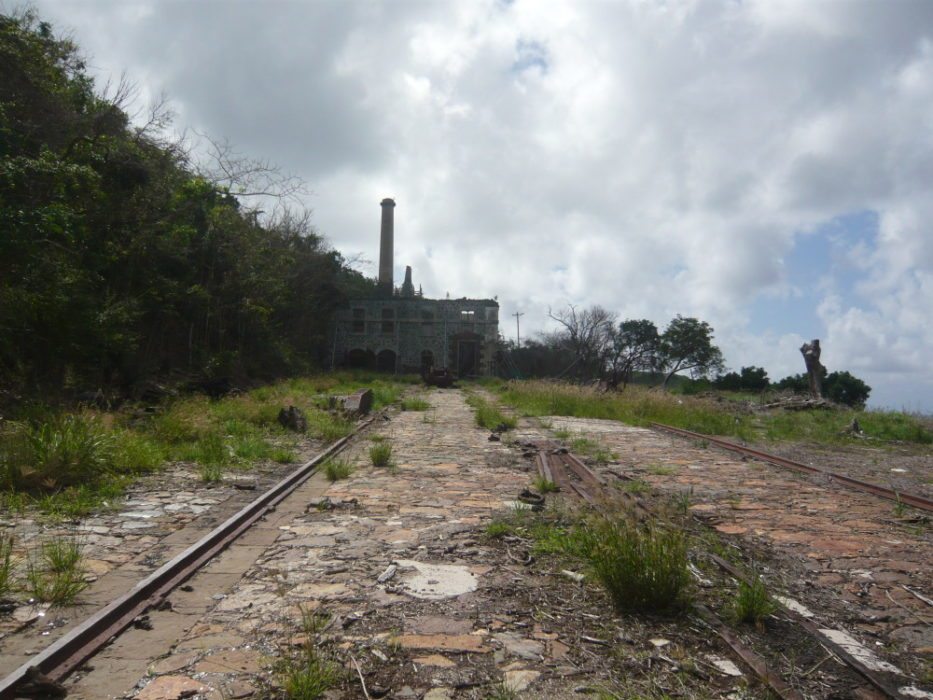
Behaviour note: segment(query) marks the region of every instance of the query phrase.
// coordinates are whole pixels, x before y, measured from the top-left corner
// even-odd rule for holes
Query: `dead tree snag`
[[[820,362],[821,349],[819,339],[814,339],[809,343],[804,343],[800,349],[804,359],[808,375],[810,391],[811,395],[816,399],[822,398],[821,389],[822,378],[826,371],[824,366]]]

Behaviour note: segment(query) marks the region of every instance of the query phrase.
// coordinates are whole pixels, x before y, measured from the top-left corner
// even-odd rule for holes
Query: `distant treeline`
[[[559,330],[526,340],[521,347],[506,348],[502,354],[502,373],[509,377],[536,378],[561,378],[583,382],[598,382],[609,389],[624,389],[627,384],[660,385],[682,393],[693,394],[714,389],[757,393],[771,389],[805,394],[810,390],[806,374],[791,375],[773,384],[764,369],[756,366],[742,367],[739,372],[726,371],[722,353],[714,343],[714,330],[706,321],[677,315],[661,332],[652,321],[645,319],[629,319],[617,323],[617,315],[598,306],[582,309],[569,306],[549,315],[559,326]],[[854,407],[863,407],[872,389],[861,380],[846,371],[827,373],[823,370],[822,395],[836,402]]]
[[[294,191],[294,182],[266,163],[239,158],[224,144],[212,143],[214,174],[194,165],[182,140],[165,137],[169,113],[157,106],[142,126],[125,112],[131,91],[125,83],[98,92],[76,47],[28,11],[15,16],[0,14],[0,389],[25,391],[99,388],[128,391],[142,380],[173,374],[195,376],[248,375],[270,377],[313,367],[325,359],[333,309],[351,294],[369,292],[372,283],[357,273],[310,227],[307,215],[282,207],[272,216],[244,207],[237,196],[258,193],[280,198]]]

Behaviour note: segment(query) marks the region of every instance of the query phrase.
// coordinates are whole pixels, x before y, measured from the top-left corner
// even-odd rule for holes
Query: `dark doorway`
[[[346,365],[350,368],[357,369],[375,369],[375,357],[372,351],[365,351],[361,349],[353,349],[348,352]]]
[[[478,374],[478,362],[479,358],[478,345],[477,341],[470,341],[458,340],[457,357],[457,370],[458,376],[463,377]]]
[[[434,358],[433,353],[429,350],[424,350],[421,354],[421,372],[424,373],[430,370],[434,365]]]
[[[396,368],[396,354],[394,351],[386,349],[379,352],[376,358],[376,370],[382,372],[395,372]]]

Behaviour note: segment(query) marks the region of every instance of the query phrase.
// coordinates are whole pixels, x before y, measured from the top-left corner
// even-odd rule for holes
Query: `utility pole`
[[[512,314],[516,319],[517,342],[516,349],[520,348],[520,318],[525,312],[517,312]]]

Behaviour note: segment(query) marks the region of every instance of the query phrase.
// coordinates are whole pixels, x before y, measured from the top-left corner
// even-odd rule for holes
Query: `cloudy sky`
[[[514,336],[513,312],[522,311],[522,335],[547,328],[547,306],[603,304],[625,318],[649,318],[662,326],[677,313],[710,321],[730,367],[761,365],[775,378],[805,370],[798,348],[805,339],[820,337],[829,370],[846,369],[869,381],[873,406],[933,410],[933,2],[728,0],[706,2],[540,0],[227,2],[79,2],[39,0],[38,12],[80,42],[101,80],[125,74],[140,86],[140,101],[166,92],[177,115],[176,126],[228,138],[243,151],[275,161],[308,181],[315,224],[338,250],[377,262],[380,199],[396,198],[396,279],[409,263],[428,296],[498,296],[504,334]]]

